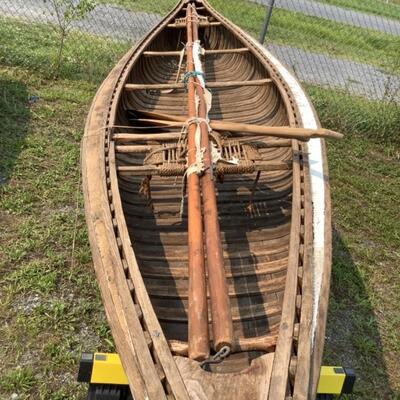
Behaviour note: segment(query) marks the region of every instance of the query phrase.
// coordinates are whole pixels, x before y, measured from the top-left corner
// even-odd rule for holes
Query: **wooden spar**
[[[343,138],[343,134],[330,130],[322,128],[316,129],[312,129],[284,126],[266,126],[233,122],[227,121],[210,120],[210,127],[214,130],[237,132],[243,135],[262,135],[284,138],[291,138],[299,140],[308,140],[312,138],[326,138],[341,139]],[[184,121],[183,117],[165,115],[165,114],[137,111],[140,113],[146,114],[155,119],[149,118],[140,118],[136,120],[139,122],[152,123],[154,125],[170,127],[181,127]]]
[[[204,174],[200,178],[202,194],[207,257],[208,281],[210,293],[212,322],[213,340],[215,350],[219,351],[222,347],[227,346],[231,349],[233,345],[233,328],[231,312],[224,266],[224,262],[217,208],[217,203],[214,182],[212,161],[211,158],[211,150],[209,140],[208,124],[204,122],[207,117],[207,108],[204,90],[200,83],[200,79],[197,79],[196,91],[199,98],[199,117],[204,120],[200,123],[201,135],[201,146],[204,150],[203,159],[205,170]],[[193,42],[198,41],[198,23],[197,18],[192,18],[193,34]],[[197,15],[194,4],[193,9]],[[193,49],[191,48],[192,56],[193,58]]]
[[[198,174],[193,173],[187,175],[188,193],[188,239],[189,261],[189,288],[188,327],[189,357],[196,360],[203,360],[209,356],[208,312],[207,303],[207,296],[203,239],[203,230],[201,210],[201,203],[200,182]],[[194,69],[192,50],[193,43],[192,38],[192,9],[189,3],[186,10],[187,30],[187,72],[192,72]],[[188,164],[193,165],[196,161],[196,125],[191,124],[188,129]],[[188,118],[197,117],[197,113],[195,101],[195,82],[193,77],[190,77],[188,83]]]

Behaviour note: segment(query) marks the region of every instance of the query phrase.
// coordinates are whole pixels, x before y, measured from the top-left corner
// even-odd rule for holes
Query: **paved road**
[[[400,36],[400,21],[379,16],[377,16],[331,5],[309,0],[275,0],[275,7],[298,12],[306,15],[324,18],[337,22],[359,27],[370,29],[398,36]],[[270,0],[257,0],[258,3],[266,4],[270,4]]]
[[[352,93],[373,99],[384,99],[393,98],[400,103],[400,76],[392,75],[382,71],[373,66],[341,59],[334,58],[324,54],[314,53],[291,47],[271,44],[267,47],[273,54],[295,72],[296,76],[302,81],[308,83],[333,88],[344,89]]]
[[[293,69],[301,81],[309,83],[331,87],[346,89],[353,93],[362,95],[369,98],[382,99],[387,92],[387,87],[400,91],[400,77],[387,74],[372,66],[334,58],[321,54],[308,52],[297,48],[287,46],[269,45],[270,50],[287,65]],[[75,27],[94,34],[107,36],[116,39],[128,39],[135,41],[146,32],[162,18],[158,15],[140,12],[133,13],[118,7],[107,5],[99,5],[84,20],[74,23]],[[41,0],[0,0],[0,14],[43,22],[55,22],[55,17],[49,11],[46,4]]]
[[[150,28],[158,23],[161,19],[160,15],[141,12],[131,12],[120,7],[109,5],[97,5],[93,11],[89,13],[85,19],[73,23],[72,26],[81,30],[98,35],[106,36],[117,39],[131,39],[136,40],[143,36]],[[57,19],[52,10],[50,5],[42,0],[0,0],[0,14],[15,17],[19,17],[31,21],[56,23]]]

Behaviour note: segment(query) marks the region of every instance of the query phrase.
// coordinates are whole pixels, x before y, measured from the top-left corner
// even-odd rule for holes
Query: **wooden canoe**
[[[188,1],[182,0],[167,16],[121,59],[98,90],[90,110],[82,143],[82,169],[86,216],[93,261],[108,321],[135,399],[315,399],[323,347],[331,267],[331,210],[325,147],[321,127],[310,101],[297,81],[281,63],[247,34],[211,8],[207,1],[193,1],[197,21],[187,21]],[[198,126],[206,124],[211,133],[208,138],[221,154],[209,169],[216,194],[219,232],[225,287],[218,293],[208,286],[214,278],[213,266],[207,264],[207,279],[204,290],[205,324],[202,329],[203,344],[210,351],[205,361],[192,357],[190,347],[198,339],[188,332],[191,319],[198,311],[190,299],[199,286],[188,285],[192,271],[188,266],[188,200],[185,195],[185,181],[192,179],[182,152],[183,135],[193,122],[188,122],[188,85],[200,85],[200,73],[188,73],[188,46],[182,53],[189,27],[196,23],[202,49],[200,67],[212,97],[208,123],[203,119],[194,123]],[[214,324],[229,326],[229,356],[221,355]],[[229,308],[219,320],[211,303],[222,293]],[[196,171],[197,179],[202,182],[204,171]],[[205,201],[205,193],[197,199]]]

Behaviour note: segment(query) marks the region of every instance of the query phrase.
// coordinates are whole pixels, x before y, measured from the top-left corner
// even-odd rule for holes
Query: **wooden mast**
[[[205,121],[208,117],[204,89],[197,78],[196,91],[199,101],[199,109],[198,115],[201,120],[200,124],[201,134],[201,147],[203,150],[204,173],[200,178],[202,193],[205,233],[207,257],[208,281],[210,291],[212,320],[213,340],[215,350],[218,351],[224,346],[232,347],[233,341],[233,330],[228,289],[226,280],[220,230],[218,216],[216,196],[214,182],[213,169],[209,139],[209,126]],[[193,4],[194,16],[192,14],[193,32],[193,42],[198,41],[198,18],[195,6]]]
[[[201,211],[201,202],[200,183],[199,176],[195,173],[187,175],[188,193],[188,239],[189,261],[189,285],[188,326],[188,352],[190,358],[201,361],[207,358],[209,353],[208,314],[206,281],[204,259],[203,236],[203,231]],[[194,72],[193,53],[192,26],[192,7],[188,5],[186,14],[187,28],[187,72]],[[196,124],[190,124],[188,128],[188,164],[192,165],[196,163]],[[188,117],[193,118],[197,117],[197,113],[195,99],[195,77],[189,77],[188,84]]]

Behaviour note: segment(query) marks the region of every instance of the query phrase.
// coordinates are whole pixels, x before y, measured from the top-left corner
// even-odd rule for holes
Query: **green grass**
[[[400,260],[399,246],[400,236],[398,201],[400,190],[400,171],[398,167],[399,157],[398,148],[376,143],[350,131],[346,139],[340,143],[329,144],[329,161],[331,177],[333,204],[334,240],[332,287],[328,320],[328,328],[325,352],[325,364],[339,364],[355,368],[358,378],[354,399],[398,399],[400,395],[400,374],[398,370],[398,361],[400,353],[400,336],[398,330],[399,321],[398,306],[400,299],[400,281],[397,267]]]
[[[57,31],[49,25],[34,23],[25,23],[15,19],[0,17],[0,34],[2,41],[0,48],[0,64],[12,66],[18,66],[42,72],[48,77],[55,73],[55,66],[57,58],[59,39]],[[81,79],[89,80],[99,83],[105,74],[118,59],[130,46],[128,42],[118,42],[77,31],[71,31],[66,40],[62,65],[60,69],[60,76],[76,80]]]
[[[45,35],[32,37],[41,27],[33,25],[30,33],[20,24],[16,25],[21,39],[12,40],[11,27],[3,24],[0,28],[7,51],[1,50],[0,67],[0,142],[1,146],[0,171],[0,238],[0,398],[9,399],[12,393],[18,393],[18,399],[45,400],[84,399],[86,387],[76,383],[77,362],[81,351],[111,351],[113,347],[92,268],[83,212],[79,173],[79,149],[85,117],[99,81],[110,66],[107,45],[104,49],[93,42],[97,59],[109,60],[98,65],[94,75],[85,73],[85,63],[80,64],[68,59],[59,79],[49,79],[49,70],[43,67],[47,55],[55,54],[57,42]],[[400,345],[398,305],[400,301],[400,280],[398,270],[400,255],[398,244],[400,240],[398,201],[400,186],[398,131],[398,109],[393,105],[367,101],[329,90],[309,87],[309,91],[324,126],[342,131],[346,136],[343,141],[328,143],[334,213],[334,260],[325,362],[353,366],[359,376],[354,399],[398,399],[400,395],[400,373],[398,367]],[[32,94],[40,99],[31,105],[27,100]]]
[[[0,170],[0,234],[1,238],[0,253],[0,355],[3,361],[0,367],[0,398],[9,398],[12,393],[17,393],[20,399],[83,399],[84,388],[76,384],[77,359],[82,350],[113,349],[91,266],[79,182],[79,148],[85,116],[98,84],[116,60],[110,53],[107,41],[93,40],[87,56],[74,43],[74,36],[69,37],[64,65],[57,80],[51,79],[51,64],[57,49],[57,38],[50,28],[20,23],[11,24],[4,18],[0,27],[4,40],[0,55],[0,143],[1,147]],[[32,96],[39,98],[35,103],[27,100]],[[20,35],[13,41],[13,31]],[[93,64],[93,53],[99,61]]]
[[[400,19],[400,0],[394,0],[390,2],[386,2],[381,0],[324,0],[317,0],[320,2],[326,3],[332,5],[351,9],[371,14],[385,17],[395,19]]]
[[[390,35],[375,31],[350,26],[323,19],[281,9],[275,9],[273,15],[268,35],[269,42],[291,46],[314,52],[327,54],[333,57],[341,58],[369,64],[379,67],[389,72],[400,73],[400,37]],[[214,0],[210,3],[226,17],[258,38],[265,16],[265,7],[242,0]],[[170,0],[155,2],[148,0],[116,0],[112,1],[104,0],[104,2],[117,4],[133,11],[144,11],[164,14],[173,8],[175,2]]]
[[[275,9],[273,15],[267,39],[268,42],[291,46],[314,52],[325,54],[334,57],[341,58],[374,65],[390,72],[400,73],[400,57],[398,49],[400,48],[400,38],[374,31],[355,27],[301,14],[280,9]],[[265,16],[265,7],[257,6],[242,0],[232,0],[228,2],[221,0],[214,0],[213,4],[217,10],[257,38]]]
[[[333,267],[328,325],[324,362],[328,364],[339,364],[355,368],[358,378],[354,399],[398,399],[400,395],[400,374],[397,367],[400,353],[400,336],[396,328],[400,321],[397,310],[400,299],[400,280],[397,269],[400,258],[399,245],[400,239],[399,210],[397,204],[400,191],[400,170],[397,165],[400,159],[398,131],[400,124],[399,107],[393,104],[370,101],[340,92],[308,86],[308,91],[324,126],[345,133],[345,140],[328,144],[329,165],[332,189],[334,236]]]
[[[342,91],[337,90],[325,89],[309,85],[307,85],[307,90],[313,100],[315,106],[318,110],[320,118],[325,122],[323,123],[344,133],[352,132],[364,137],[366,140],[370,139],[378,143],[383,144],[385,148],[395,148],[400,145],[400,137],[398,133],[400,125],[400,118],[399,105],[393,102],[384,102],[367,100],[363,98],[355,96],[351,96]]]

